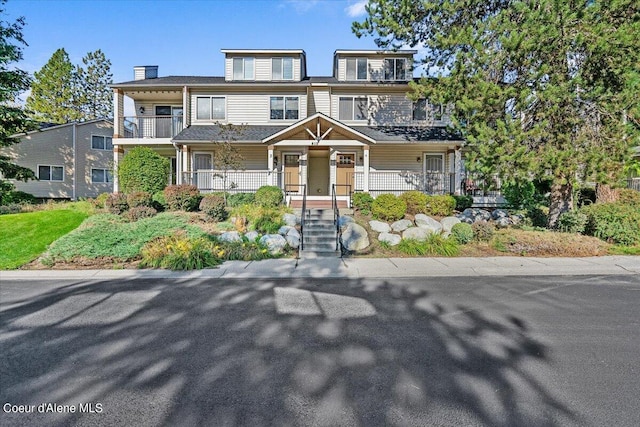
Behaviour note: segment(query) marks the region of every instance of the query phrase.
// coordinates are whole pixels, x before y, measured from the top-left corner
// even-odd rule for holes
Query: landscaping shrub
[[[398,250],[410,256],[423,256],[427,255],[432,256],[456,256],[459,252],[459,247],[457,241],[454,239],[448,239],[438,234],[430,234],[425,241],[421,241],[413,239],[403,239],[397,246]]]
[[[469,195],[455,195],[451,197],[453,197],[455,201],[455,210],[460,211],[462,211],[473,206],[473,197]]]
[[[275,234],[284,224],[281,213],[277,210],[264,210],[261,215],[261,216],[257,218],[253,224],[253,228],[257,231],[264,234]]]
[[[628,189],[619,189],[619,194],[618,203],[626,205],[632,205],[630,206],[640,207],[640,192],[632,189]]]
[[[530,222],[533,227],[537,227],[546,228],[548,224],[548,218],[549,208],[546,206],[530,206],[526,211],[526,217]]]
[[[170,169],[170,164],[168,159],[161,156],[148,147],[134,147],[120,160],[117,171],[121,191],[127,193],[143,191],[153,194],[164,189],[167,183],[167,179]]]
[[[501,188],[501,193],[507,202],[509,207],[513,209],[523,209],[535,204],[535,197],[536,189],[532,181],[514,181],[505,183]]]
[[[106,207],[106,201],[107,199],[110,195],[110,193],[101,193],[95,198],[91,200],[92,205],[96,208],[103,209]]]
[[[1,206],[9,203],[7,201],[5,204],[4,200],[6,195],[14,190],[15,190],[15,185],[11,182],[7,180],[0,179],[0,206]]]
[[[400,199],[392,194],[382,194],[375,198],[372,204],[372,211],[374,218],[389,221],[395,221],[403,218],[406,212],[407,206],[404,200]]]
[[[259,205],[265,207],[275,207],[281,204],[283,200],[283,195],[282,191],[279,187],[275,186],[262,186],[256,191],[255,196],[255,202]]]
[[[474,237],[473,229],[471,225],[466,223],[457,223],[452,227],[451,232],[451,236],[456,239],[457,242],[461,244],[466,244],[472,241]]]
[[[105,201],[105,207],[111,214],[119,215],[123,213],[129,209],[129,206],[127,202],[127,196],[122,193],[112,193],[108,195]]]
[[[587,216],[587,222],[585,228],[585,234],[594,236],[606,241],[623,245],[631,245],[640,244],[640,208],[635,206],[627,205],[619,203],[602,203],[585,206],[579,210]]]
[[[198,188],[194,185],[183,184],[185,185],[173,185],[167,186],[164,190],[164,194],[167,206],[171,210],[194,211],[198,208],[201,198]]]
[[[257,242],[252,242],[244,240],[243,241],[231,242],[224,242],[216,241],[216,247],[220,247],[224,253],[220,256],[225,260],[258,261],[259,260],[273,258],[267,247]]]
[[[9,214],[20,213],[22,210],[22,206],[18,204],[11,204],[7,205],[4,205],[0,206],[0,215],[3,214]]]
[[[353,194],[352,199],[352,204],[354,209],[358,211],[364,215],[367,215],[371,213],[372,206],[374,199],[369,193],[365,192],[358,192]]]
[[[439,216],[448,216],[452,215],[456,205],[456,201],[452,196],[448,195],[435,195],[431,196],[427,196],[426,209],[426,213],[430,215]]]
[[[200,211],[206,214],[208,218],[217,222],[224,221],[227,217],[227,212],[225,207],[225,203],[224,196],[220,194],[206,194],[202,199],[199,206]]]
[[[472,224],[472,229],[475,240],[482,242],[484,241],[488,241],[492,239],[495,232],[495,229],[494,225],[486,221],[480,221]]]
[[[129,221],[134,222],[144,218],[149,218],[154,216],[158,213],[154,208],[147,206],[137,206],[130,209],[124,214]]]
[[[212,242],[203,237],[195,238],[190,238],[183,232],[168,236],[160,237],[146,244],[141,250],[142,260],[141,267],[164,268],[175,270],[189,270],[213,267],[221,263],[220,257],[224,255],[224,251],[216,248]]]
[[[163,211],[167,209],[167,204],[166,199],[164,193],[164,191],[161,191],[154,193],[152,197],[152,207],[156,209],[158,211]]]
[[[413,215],[420,213],[426,213],[427,195],[417,190],[413,190],[402,193],[399,197],[401,199],[406,203],[406,213]]]
[[[227,196],[227,206],[234,207],[247,204],[251,204],[255,203],[255,193],[234,193],[236,194],[231,194]]]
[[[21,191],[13,190],[3,194],[2,201],[1,205],[18,204],[36,204],[36,198],[32,194]]]
[[[587,222],[587,216],[583,213],[576,210],[572,210],[561,214],[558,220],[558,230],[561,231],[571,233],[583,233]]]
[[[138,191],[127,194],[127,203],[130,209],[137,207],[152,207],[152,196],[150,193],[143,191]]]

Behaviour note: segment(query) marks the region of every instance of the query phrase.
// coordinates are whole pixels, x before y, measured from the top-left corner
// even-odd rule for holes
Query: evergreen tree
[[[7,147],[20,142],[20,138],[12,138],[13,135],[35,129],[35,125],[29,118],[24,109],[16,103],[17,96],[29,88],[30,78],[26,72],[16,68],[12,64],[18,62],[22,59],[22,45],[26,45],[22,34],[22,30],[25,24],[24,18],[18,18],[13,24],[1,19],[4,14],[3,6],[6,2],[0,0],[0,147]],[[5,178],[22,180],[35,179],[35,174],[31,170],[12,163],[9,157],[0,154],[0,174]],[[0,181],[0,188],[6,188],[6,182]]]
[[[75,68],[64,48],[59,48],[40,71],[34,73],[34,80],[31,86],[31,93],[27,100],[26,105],[29,110],[33,111],[33,118],[38,121],[62,124],[80,119],[81,115],[77,104],[74,73]]]
[[[573,189],[577,181],[594,181],[604,184],[617,184],[622,177],[623,167],[630,159],[631,146],[638,144],[640,109],[638,98],[640,90],[640,4],[635,0],[423,0],[371,0],[367,7],[368,17],[362,22],[352,24],[356,36],[375,35],[379,47],[424,46],[426,77],[412,87],[414,97],[425,96],[437,102],[453,104],[453,125],[464,135],[469,150],[468,167],[486,174],[497,173],[508,181],[545,180],[552,182],[549,225],[554,228],[560,214],[572,208]]]
[[[76,102],[80,111],[82,120],[89,120],[112,117],[112,93],[108,86],[113,82],[110,69],[111,63],[100,49],[96,51],[88,53],[82,60],[84,66],[78,66],[77,69],[75,83],[77,98]]]

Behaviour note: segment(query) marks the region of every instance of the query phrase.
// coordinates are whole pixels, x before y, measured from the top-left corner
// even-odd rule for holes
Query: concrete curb
[[[257,262],[229,261],[217,268],[184,272],[177,272],[165,270],[18,270],[0,271],[0,280],[77,280],[132,279],[201,279],[266,278],[354,278],[441,277],[517,276],[632,275],[640,275],[640,256],[606,256],[604,257],[559,258],[501,257],[473,258],[340,258],[287,259],[265,260]]]

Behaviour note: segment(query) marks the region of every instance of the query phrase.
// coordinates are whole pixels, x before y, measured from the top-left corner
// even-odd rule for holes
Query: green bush
[[[3,195],[1,205],[18,204],[36,204],[36,198],[32,194],[21,191],[14,190],[8,192]]]
[[[110,195],[110,193],[101,193],[95,198],[91,201],[91,202],[95,208],[104,209],[106,206],[106,201]]]
[[[170,210],[195,211],[198,207],[202,196],[200,194],[198,188],[194,185],[189,185],[186,184],[182,185],[173,185],[167,186],[164,190],[164,195],[167,206]]]
[[[558,230],[561,231],[571,233],[583,233],[587,222],[587,216],[583,213],[576,210],[572,210],[561,214],[558,220]]]
[[[427,255],[432,256],[456,256],[459,252],[459,247],[457,241],[454,239],[448,239],[438,234],[429,234],[425,241],[421,241],[414,239],[403,239],[397,246],[398,250],[410,256],[423,256]]]
[[[473,197],[469,195],[455,195],[451,197],[453,197],[455,201],[455,210],[460,211],[462,211],[473,206]]]
[[[501,188],[501,192],[511,209],[523,209],[535,204],[535,199],[536,189],[534,183],[530,181],[514,181],[505,183]]]
[[[141,267],[164,268],[175,270],[190,270],[218,266],[221,262],[219,255],[220,251],[215,248],[212,242],[203,237],[195,238],[190,238],[184,233],[177,233],[173,235],[160,237],[146,244],[141,250],[142,258]]]
[[[231,194],[227,196],[227,205],[230,207],[236,207],[242,205],[251,204],[255,203],[255,193],[234,193],[236,194]]]
[[[374,218],[389,221],[395,221],[403,218],[406,212],[407,206],[404,200],[400,199],[392,194],[382,194],[375,198],[372,204],[372,211]]]
[[[204,212],[208,218],[217,222],[224,221],[227,217],[227,212],[225,207],[225,203],[224,196],[217,194],[206,194],[202,199],[199,206],[200,211]]]
[[[105,201],[105,207],[111,214],[119,215],[125,212],[130,208],[127,202],[127,196],[122,193],[112,193],[108,195]]]
[[[619,194],[618,203],[638,207],[640,207],[640,192],[632,189],[628,189],[619,189]]]
[[[640,244],[640,208],[635,206],[627,205],[620,203],[600,203],[582,207],[579,211],[587,216],[587,222],[585,228],[585,234],[594,236],[606,241],[628,246]]]
[[[494,225],[486,221],[479,221],[472,224],[472,229],[475,240],[482,242],[489,241],[494,237],[495,229]]]
[[[152,207],[152,195],[145,191],[137,191],[127,194],[127,203],[130,209],[137,207]]]
[[[257,242],[250,242],[245,240],[241,241],[233,242],[224,242],[216,241],[216,250],[220,250],[218,253],[222,259],[227,260],[255,261],[272,258],[274,257],[265,246]]]
[[[276,210],[264,210],[261,215],[257,218],[253,224],[253,228],[257,231],[264,234],[275,234],[284,224],[280,211]]]
[[[149,218],[154,216],[158,213],[154,208],[147,206],[137,206],[132,208],[131,208],[124,214],[129,221],[134,222],[144,218]]]
[[[532,227],[537,227],[546,228],[548,224],[548,220],[549,208],[546,206],[530,206],[526,211],[526,218],[528,218],[531,223]]]
[[[9,203],[7,201],[6,204],[4,200],[8,193],[9,193],[15,190],[15,185],[11,182],[7,180],[0,179],[0,206],[1,206]]]
[[[20,213],[22,210],[22,206],[18,204],[11,204],[7,205],[4,205],[0,206],[0,215],[5,214],[11,214]]]
[[[426,209],[425,213],[429,215],[440,216],[448,216],[452,215],[456,205],[456,200],[452,196],[448,195],[435,195],[431,196],[427,196]]]
[[[365,192],[358,192],[353,194],[352,199],[352,204],[354,209],[358,211],[364,215],[371,213],[372,206],[374,199],[369,193]]]
[[[167,184],[167,180],[170,170],[170,164],[168,159],[161,156],[148,147],[135,147],[128,152],[119,162],[117,172],[121,191],[128,193],[143,191],[153,194],[164,189]]]
[[[163,211],[167,209],[167,204],[166,199],[164,193],[164,191],[161,191],[154,193],[152,197],[152,207],[156,209],[158,211]]]
[[[275,207],[281,204],[283,200],[283,195],[282,191],[279,187],[275,186],[262,186],[256,191],[255,196],[255,202],[260,206],[269,208],[270,207]]]
[[[399,197],[401,199],[406,203],[406,212],[412,215],[422,213],[426,213],[427,195],[417,190],[413,190],[402,193]]]
[[[457,242],[461,244],[466,244],[470,242],[474,239],[474,234],[473,229],[471,225],[466,223],[457,223],[452,227],[451,232],[451,236],[456,239]]]

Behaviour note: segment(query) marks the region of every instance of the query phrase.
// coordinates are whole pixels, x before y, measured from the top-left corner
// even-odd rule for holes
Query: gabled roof
[[[286,128],[264,139],[263,142],[268,143],[285,139],[289,136],[294,135],[303,131],[316,136],[316,141],[318,142],[330,133],[335,128],[359,141],[371,143],[375,143],[375,140],[332,118],[322,113],[318,112],[289,126]],[[311,130],[308,125],[311,125]]]
[[[40,123],[38,129],[23,133],[15,134],[11,137],[20,137],[31,134],[36,133],[49,131],[75,125],[78,126],[83,126],[100,122],[104,122],[112,126],[113,126],[113,122],[111,120],[103,119],[95,119],[82,122],[70,122],[62,124],[51,123],[43,122]]]

